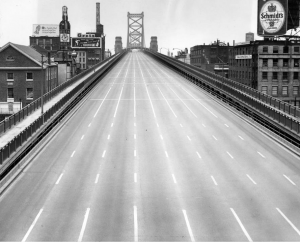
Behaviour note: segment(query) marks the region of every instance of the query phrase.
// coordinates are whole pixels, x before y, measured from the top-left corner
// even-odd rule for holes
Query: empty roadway
[[[39,241],[94,241],[98,240],[165,241],[206,241],[211,240],[226,241],[266,241],[273,240],[300,241],[299,193],[300,179],[300,169],[299,158],[288,151],[228,110],[183,78],[142,52],[130,52],[116,66],[95,88],[82,105],[54,138],[45,147],[0,199],[0,240]]]

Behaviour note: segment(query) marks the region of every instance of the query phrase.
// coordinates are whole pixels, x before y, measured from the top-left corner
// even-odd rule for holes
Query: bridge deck
[[[24,240],[32,241],[93,240],[121,241],[129,240],[204,241],[213,240],[220,241],[229,240],[240,241],[253,240],[258,241],[281,240],[295,241],[299,239],[300,218],[298,212],[299,202],[300,168],[299,159],[216,102],[203,92],[195,88],[185,79],[140,52],[132,52],[125,56],[109,74],[101,81],[81,107],[17,180],[4,194],[0,199],[0,241]]]

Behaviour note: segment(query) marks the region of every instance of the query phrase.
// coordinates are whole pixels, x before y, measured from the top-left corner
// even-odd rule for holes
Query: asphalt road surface
[[[300,159],[263,134],[184,79],[142,52],[133,52],[126,55],[98,85],[79,109],[12,185],[0,198],[0,241],[198,241],[300,241]]]

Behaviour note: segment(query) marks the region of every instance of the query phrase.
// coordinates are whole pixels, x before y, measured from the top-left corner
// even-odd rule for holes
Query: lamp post
[[[74,49],[72,53],[69,53],[69,55],[71,58],[71,71],[72,77],[73,77],[75,73],[76,59],[78,53],[77,53]]]
[[[41,81],[41,111],[42,119],[42,123],[44,123],[44,117],[43,113],[44,113],[43,107],[43,103],[44,87],[44,82],[43,67],[44,62],[43,60],[44,56],[43,53],[41,57],[42,59],[42,63],[41,61],[42,66],[41,73],[42,71],[41,76],[42,76]]]

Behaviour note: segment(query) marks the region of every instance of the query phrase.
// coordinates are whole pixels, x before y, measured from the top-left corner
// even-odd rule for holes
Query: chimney
[[[96,25],[100,25],[100,4],[98,1],[96,4]]]

